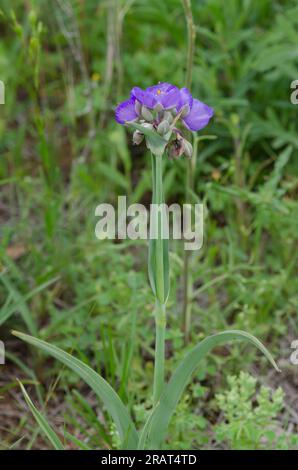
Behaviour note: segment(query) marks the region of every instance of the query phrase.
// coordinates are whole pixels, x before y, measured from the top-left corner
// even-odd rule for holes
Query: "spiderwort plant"
[[[165,335],[166,319],[166,304],[169,291],[169,253],[168,242],[163,233],[167,220],[162,206],[164,202],[162,173],[163,155],[167,154],[170,158],[177,158],[184,154],[190,158],[192,154],[192,145],[184,136],[179,126],[196,132],[206,126],[213,115],[212,108],[198,100],[193,98],[190,92],[186,87],[181,89],[169,83],[160,83],[143,90],[137,86],[132,89],[130,99],[121,103],[116,109],[115,116],[117,122],[123,125],[127,124],[134,128],[133,141],[136,145],[140,144],[145,137],[147,147],[151,151],[152,169],[152,204],[160,205],[161,211],[153,214],[150,221],[150,235],[148,265],[149,280],[155,297],[156,308],[155,312],[156,332],[154,382],[154,391],[153,400],[156,405],[162,391],[164,380]]]
[[[148,264],[149,278],[156,304],[156,337],[153,406],[142,429],[137,430],[128,410],[115,390],[96,372],[81,361],[62,350],[46,342],[19,332],[13,332],[14,335],[49,354],[77,373],[93,390],[102,402],[115,424],[122,444],[123,449],[161,449],[167,436],[167,428],[183,392],[200,361],[217,345],[236,339],[246,340],[256,346],[267,358],[276,370],[279,370],[272,356],[258,339],[246,332],[237,330],[224,331],[205,338],[192,349],[179,364],[169,380],[165,382],[164,371],[165,347],[166,307],[169,290],[169,256],[168,243],[164,236],[164,227],[167,222],[164,211],[154,211],[150,223],[150,235]],[[164,199],[162,169],[163,160],[166,153],[171,158],[177,158],[184,154],[190,158],[192,151],[191,145],[184,137],[181,127],[195,132],[206,126],[213,115],[213,110],[205,104],[193,98],[187,88],[180,89],[167,83],[161,83],[143,90],[137,87],[132,89],[130,99],[117,106],[115,117],[120,124],[128,126],[134,130],[133,139],[136,145],[144,139],[152,155],[152,200],[154,204],[162,205]],[[21,386],[27,404],[40,427],[56,450],[64,449],[63,443],[44,417],[36,408],[23,386]],[[80,441],[74,437],[73,441],[80,446]],[[81,448],[87,448],[82,442]]]

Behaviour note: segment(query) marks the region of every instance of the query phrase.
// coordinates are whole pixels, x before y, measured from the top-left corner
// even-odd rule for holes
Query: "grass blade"
[[[74,436],[69,433],[65,431],[65,437],[74,444],[81,450],[92,450],[89,446]]]
[[[59,438],[46,419],[37,409],[34,405],[26,390],[21,382],[19,382],[20,386],[26,402],[33,416],[41,429],[53,446],[55,450],[64,450],[63,444],[61,442]]]

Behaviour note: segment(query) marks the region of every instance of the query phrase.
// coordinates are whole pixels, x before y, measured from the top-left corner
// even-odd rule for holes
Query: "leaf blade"
[[[46,436],[53,446],[55,450],[65,450],[63,445],[59,438],[46,419],[35,406],[32,401],[25,388],[21,382],[18,382],[20,386],[26,402],[34,418],[38,424],[40,428]]]
[[[178,402],[185,388],[189,381],[192,374],[197,367],[199,361],[214,347],[224,342],[236,339],[245,339],[257,347],[262,352],[277,371],[280,371],[273,358],[269,352],[258,339],[248,333],[238,330],[230,330],[213,335],[206,338],[193,348],[180,363],[169,381],[166,385],[160,399],[159,403],[153,411],[150,420],[150,429],[148,433],[148,443],[150,449],[159,449],[162,441],[165,437],[169,422],[174,412]]]
[[[41,349],[60,361],[80,376],[103,402],[114,421],[118,430],[122,442],[124,442],[127,449],[132,449],[136,448],[138,440],[138,435],[134,425],[125,406],[115,391],[102,377],[86,364],[57,347],[31,336],[17,331],[13,331],[12,334],[26,342]]]

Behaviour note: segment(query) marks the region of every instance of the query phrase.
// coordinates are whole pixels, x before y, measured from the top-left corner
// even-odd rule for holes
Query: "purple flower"
[[[119,104],[115,111],[115,118],[117,122],[121,124],[125,124],[125,122],[130,122],[135,120],[139,117],[136,111],[135,102],[135,98],[131,97],[130,99]]]
[[[214,113],[213,109],[204,103],[194,98],[192,104],[190,107],[190,111],[187,115],[181,119],[186,128],[192,131],[197,131],[202,129],[208,124]]]
[[[149,87],[144,91],[138,87],[134,87],[131,92],[131,96],[135,98],[143,105],[151,109],[157,108],[158,109],[164,109],[166,110],[175,108],[178,104],[180,100],[180,92],[178,88],[173,85],[166,83],[158,83],[160,84]]]
[[[180,91],[180,98],[179,103],[177,109],[177,111],[179,111],[184,107],[188,107],[188,112],[189,112],[192,106],[193,102],[193,98],[190,92],[187,88],[182,88]]]
[[[124,124],[136,121],[138,125],[144,127],[150,125],[151,129],[161,135],[170,146],[170,139],[172,134],[182,133],[177,127],[179,122],[190,131],[197,131],[202,129],[208,124],[214,113],[212,109],[206,104],[192,97],[190,91],[186,88],[179,89],[175,86],[168,83],[160,83],[143,90],[138,87],[134,87],[131,91],[131,95],[130,99],[121,103],[116,109],[115,114],[115,118],[118,123]],[[140,142],[142,133],[136,125],[139,135],[134,135],[134,143]],[[184,154],[191,154],[191,149],[184,145],[178,148],[189,150]],[[177,146],[177,137],[172,143]]]

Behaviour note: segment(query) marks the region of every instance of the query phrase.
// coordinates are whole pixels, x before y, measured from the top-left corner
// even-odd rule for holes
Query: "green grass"
[[[151,196],[150,156],[144,147],[132,147],[128,133],[113,120],[113,110],[135,84],[144,87],[158,81],[169,81],[183,87],[187,62],[187,29],[182,0],[44,1],[2,0],[0,18],[0,78],[6,85],[6,105],[0,105],[0,218],[1,222],[0,337],[5,343],[8,354],[0,381],[0,414],[6,417],[0,427],[0,441],[3,448],[43,448],[47,446],[26,408],[16,378],[21,379],[37,408],[45,410],[52,425],[72,448],[77,448],[76,437],[92,448],[118,447],[117,436],[104,408],[99,408],[93,396],[72,372],[17,341],[9,334],[12,328],[31,334],[67,350],[99,372],[117,391],[140,422],[147,413],[153,376],[154,328],[154,300],[147,283],[147,248],[144,242],[124,241],[120,243],[95,240],[95,206],[102,202],[116,202],[118,195],[127,194],[131,202],[149,203]],[[297,273],[298,167],[297,107],[290,103],[290,83],[298,77],[297,31],[298,8],[294,0],[225,1],[192,1],[196,38],[192,77],[192,93],[215,108],[215,120],[198,136],[213,135],[215,140],[199,140],[193,187],[187,196],[206,204],[205,236],[203,249],[191,255],[189,266],[192,281],[191,306],[192,312],[191,345],[208,335],[226,328],[246,330],[263,340],[285,372],[277,377],[266,374],[268,369],[262,360],[257,367],[267,385],[284,387],[286,407],[277,417],[280,427],[294,435],[297,431],[295,392],[296,368],[289,363],[291,340],[297,338]],[[172,437],[181,448],[197,447],[218,448],[215,431],[220,413],[215,404],[215,394],[224,392],[228,376],[243,369],[253,374],[254,350],[238,345],[231,348],[218,348],[202,366],[172,422]],[[181,329],[183,305],[183,252],[181,243],[170,244],[171,289],[168,307],[167,376],[191,346],[185,346]],[[164,185],[166,201],[184,202],[187,161],[167,161]]]

